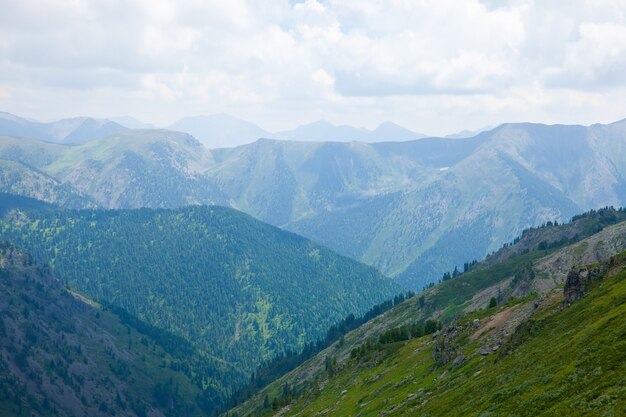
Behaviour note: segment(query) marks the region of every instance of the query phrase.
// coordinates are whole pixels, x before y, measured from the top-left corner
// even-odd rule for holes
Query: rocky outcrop
[[[463,355],[459,346],[457,340],[461,332],[465,329],[461,326],[457,324],[448,327],[439,332],[436,337],[436,343],[433,354],[435,361],[441,365],[445,365],[451,362],[455,368],[456,367],[462,365],[466,360]]]
[[[565,301],[568,305],[577,300],[583,297],[586,292],[590,282],[601,279],[603,270],[599,267],[588,269],[585,267],[580,268],[572,268],[567,276],[564,289],[564,293]]]

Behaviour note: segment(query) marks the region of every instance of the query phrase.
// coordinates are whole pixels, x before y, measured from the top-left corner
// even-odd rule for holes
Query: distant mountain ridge
[[[0,112],[0,135],[29,138],[55,143],[74,144],[79,144],[84,143],[90,140],[101,139],[113,134],[127,130],[127,128],[115,122],[105,119],[97,119],[86,117],[79,117],[59,120],[54,122],[45,123],[28,120],[5,112]]]
[[[168,129],[188,133],[199,139],[206,146],[211,149],[220,148],[229,148],[252,143],[260,138],[296,141],[321,142],[335,141],[342,142],[360,141],[365,142],[392,141],[402,141],[419,139],[427,136],[412,131],[389,121],[381,123],[376,129],[372,130],[344,125],[337,126],[325,120],[315,122],[299,126],[294,129],[271,133],[250,122],[224,114],[212,114],[214,115],[186,117],[168,126]]]
[[[321,120],[312,123],[300,126],[292,130],[283,131],[268,135],[268,138],[287,140],[318,142],[330,142],[334,141],[343,142],[359,141],[364,142],[405,141],[420,139],[428,136],[426,135],[417,133],[389,121],[381,123],[376,129],[372,130],[344,125],[337,126],[325,120]]]
[[[203,116],[184,117],[167,126],[166,129],[191,134],[209,149],[235,147],[251,143],[262,138],[285,140],[323,142],[328,141],[348,142],[353,141],[373,142],[384,141],[406,141],[427,137],[427,135],[417,133],[389,121],[381,123],[376,129],[372,130],[345,125],[337,126],[323,120],[299,126],[295,129],[271,133],[251,122],[234,117],[227,114],[220,113]],[[91,140],[98,139],[130,129],[142,130],[149,129],[164,129],[151,124],[142,122],[130,116],[115,117],[108,119],[100,119],[85,117],[77,117],[44,123],[22,118],[6,112],[0,112],[0,135],[29,138],[55,143],[80,144]]]
[[[201,116],[185,117],[168,126],[168,129],[188,133],[192,135],[209,148],[225,148],[237,146],[249,143],[261,138],[269,137],[270,133],[250,122],[243,120],[224,114],[213,114],[215,115]]]
[[[71,147],[9,137],[0,139],[0,159],[18,161],[91,198],[99,205],[112,208],[173,207],[189,204],[214,204],[230,206],[270,223],[303,235],[346,255],[374,266],[413,289],[440,278],[442,273],[473,259],[480,259],[530,226],[571,217],[575,213],[608,205],[623,206],[626,202],[626,120],[606,125],[576,126],[521,123],[503,125],[470,138],[455,139],[433,138],[391,142],[309,142],[264,139],[233,148],[207,149],[190,135],[162,130],[130,131]],[[20,192],[26,195],[36,195],[22,187]]]

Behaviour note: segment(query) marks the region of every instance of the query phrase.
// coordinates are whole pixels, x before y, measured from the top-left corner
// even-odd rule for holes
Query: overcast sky
[[[441,134],[511,121],[531,121],[551,123],[579,123],[608,122],[626,118],[626,0],[565,1],[429,0],[250,1],[238,0],[201,1],[31,0],[0,0],[0,110],[43,120],[82,115],[101,117],[128,115],[164,126],[183,116],[224,112],[252,121],[269,130],[277,130],[320,119],[372,128],[388,119],[422,133]]]

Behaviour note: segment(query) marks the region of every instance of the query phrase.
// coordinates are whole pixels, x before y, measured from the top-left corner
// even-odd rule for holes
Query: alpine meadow
[[[5,0],[0,15],[0,417],[293,417],[468,416],[473,417],[626,416],[626,4],[623,0],[555,2],[473,0],[433,1],[238,0],[233,2],[144,0],[49,2]]]

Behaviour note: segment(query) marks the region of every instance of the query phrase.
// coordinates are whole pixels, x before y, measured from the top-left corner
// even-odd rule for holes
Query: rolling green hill
[[[100,211],[8,210],[0,224],[0,236],[29,251],[37,262],[48,264],[59,278],[72,288],[96,300],[117,306],[155,327],[169,331],[186,340],[215,362],[223,365],[202,384],[212,385],[218,392],[227,393],[246,382],[251,372],[263,362],[285,352],[301,349],[307,343],[322,338],[329,327],[350,314],[361,315],[371,307],[403,291],[401,287],[372,268],[346,258],[303,238],[263,223],[247,215],[228,208],[193,206],[173,210],[153,209]]]
[[[210,370],[209,361],[197,353],[189,343],[171,334],[154,328],[133,318],[121,310],[114,311],[66,289],[47,269],[34,263],[31,257],[5,242],[0,242],[0,363],[0,415],[20,417],[32,416],[69,417],[122,415],[131,417],[154,416],[201,416],[209,413],[220,396],[210,388],[205,389],[195,381],[197,375],[208,375]]]
[[[626,225],[623,211],[603,210],[576,217],[571,223],[529,230],[518,239],[467,272],[433,287],[386,312],[351,332],[319,354],[264,388],[248,401],[228,411],[229,416],[281,415],[286,416],[343,415],[442,415],[562,415],[567,408],[574,415],[619,415],[624,409],[624,352],[623,345],[626,292]],[[420,336],[435,331],[437,321],[443,325],[434,336]]]

